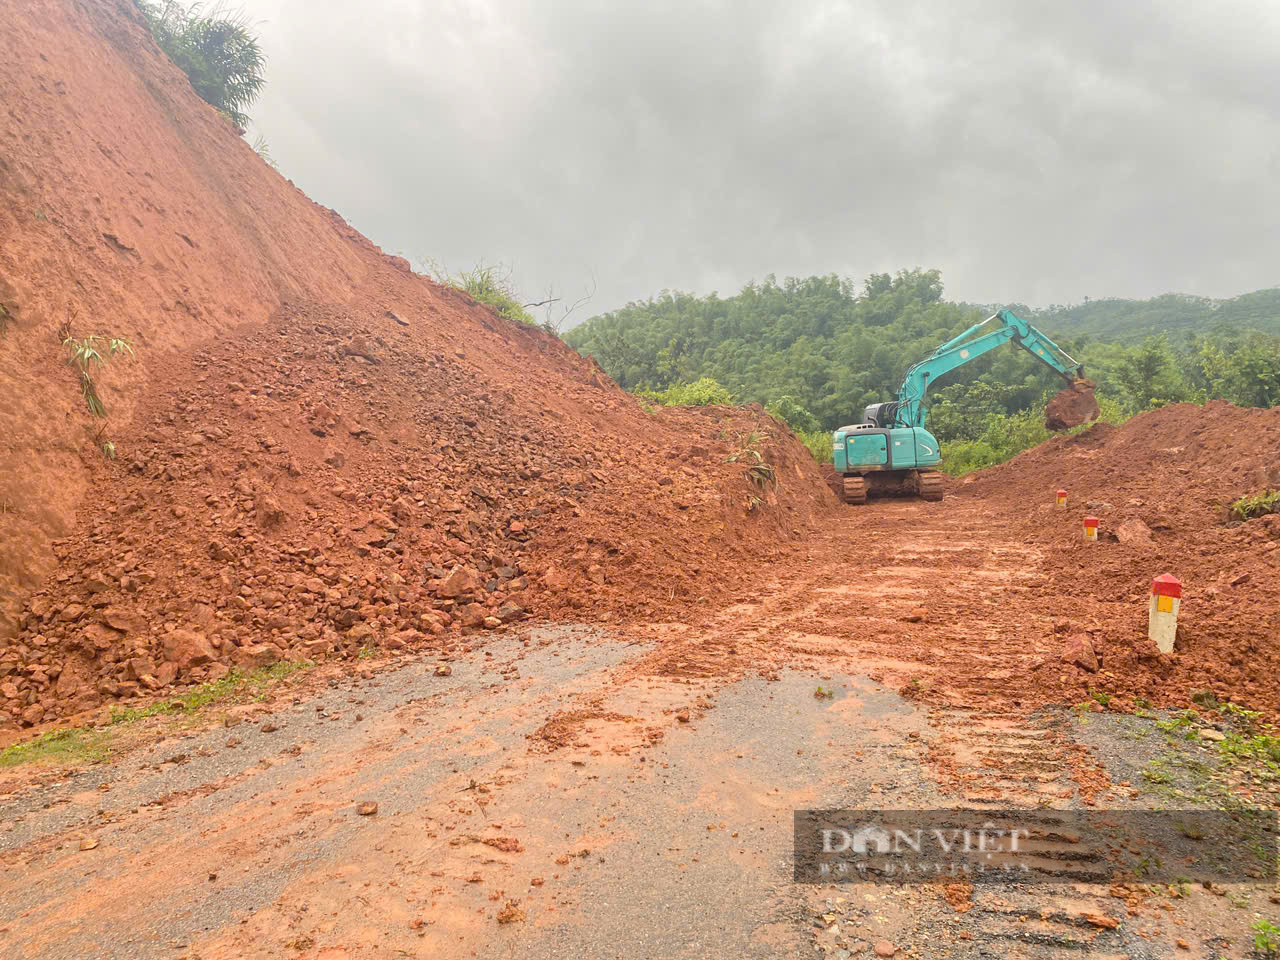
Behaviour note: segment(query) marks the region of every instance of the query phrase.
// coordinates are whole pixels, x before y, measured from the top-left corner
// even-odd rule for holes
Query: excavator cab
[[[895,402],[884,402],[868,405],[864,411],[864,422],[886,429],[895,425],[899,404]]]

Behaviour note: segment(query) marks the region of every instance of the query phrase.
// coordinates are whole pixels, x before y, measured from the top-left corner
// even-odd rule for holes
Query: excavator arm
[[[883,426],[923,427],[925,418],[924,399],[931,384],[939,377],[981,356],[1011,340],[1056,372],[1072,387],[1083,381],[1083,367],[1042,332],[1007,309],[1001,310],[940,346],[927,358],[913,365],[906,373],[895,404],[882,404],[877,417]],[[994,328],[983,332],[994,321]]]

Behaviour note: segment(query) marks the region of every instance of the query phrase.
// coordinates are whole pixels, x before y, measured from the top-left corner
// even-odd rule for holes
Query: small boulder
[[[474,594],[481,590],[482,582],[478,573],[473,569],[459,566],[455,568],[440,584],[436,591],[438,595],[445,598],[453,599]]]
[[[237,666],[254,669],[270,666],[280,660],[280,651],[275,645],[267,643],[258,643],[244,646],[237,649],[235,655],[235,659]]]
[[[523,617],[525,610],[520,604],[513,602],[508,602],[499,607],[497,614],[498,619],[505,623],[513,622]]]
[[[211,662],[215,659],[215,652],[206,635],[191,630],[177,629],[162,637],[162,647],[164,660],[174,664],[182,671]]]
[[[286,517],[285,511],[280,503],[275,497],[268,495],[256,500],[256,511],[260,524],[267,529],[273,528],[283,523]]]
[[[1116,536],[1120,543],[1139,546],[1149,546],[1154,544],[1152,532],[1145,522],[1135,517],[1121,522],[1116,528]]]
[[[1097,672],[1099,664],[1092,641],[1086,634],[1075,634],[1067,638],[1062,655],[1062,661],[1078,666],[1089,672]]]

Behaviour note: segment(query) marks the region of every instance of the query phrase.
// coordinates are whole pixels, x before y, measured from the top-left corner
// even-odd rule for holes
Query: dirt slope
[[[1063,639],[1080,631],[1091,637],[1117,688],[1163,702],[1187,704],[1193,691],[1211,690],[1220,698],[1280,709],[1280,613],[1280,515],[1230,522],[1226,506],[1241,496],[1280,486],[1280,410],[1242,409],[1220,401],[1204,405],[1178,404],[1137,416],[1118,429],[1101,423],[1078,435],[1055,438],[1005,464],[981,472],[952,488],[956,495],[980,499],[995,525],[1022,533],[1026,543],[1046,553],[1046,576],[1036,587],[1058,619]],[[1146,601],[1153,576],[1172,572],[1185,584],[1178,643],[1173,656],[1157,655],[1146,640]],[[1041,695],[1052,697],[1077,686],[1082,670],[1046,662],[1033,680]],[[1082,541],[1082,520],[1087,513],[1100,517],[1100,540],[1094,545]],[[1065,513],[1053,507],[1054,490],[1069,490],[1069,506]]]
[[[321,659],[383,644],[449,646],[457,636],[527,615],[615,618],[685,614],[691,601],[730,595],[766,560],[802,550],[807,531],[837,508],[806,452],[784,428],[758,410],[646,411],[594,366],[539,329],[513,327],[462,295],[414,275],[270,170],[191,90],[156,49],[127,0],[36,6],[0,1],[9,21],[1,73],[13,107],[5,118],[0,269],[15,319],[0,345],[0,389],[16,400],[1,411],[0,583],[9,637],[0,641],[0,716],[25,724],[289,656]],[[99,455],[55,332],[68,320],[76,333],[126,334],[137,342],[137,360],[115,363],[102,382],[119,460]],[[758,454],[775,472],[747,476]]]
[[[286,296],[303,294],[341,302],[368,275],[371,246],[260,160],[227,123],[193,93],[186,78],[159,52],[130,0],[0,0],[0,85],[5,91],[5,110],[0,113],[0,300],[12,316],[0,349],[0,580],[0,636],[13,634],[19,598],[53,568],[48,537],[70,533],[90,476],[80,457],[87,425],[58,341],[58,327],[67,322],[76,336],[105,333],[129,336],[139,346],[139,363],[119,366],[104,377],[106,405],[121,421],[130,415],[156,355],[271,314]]]

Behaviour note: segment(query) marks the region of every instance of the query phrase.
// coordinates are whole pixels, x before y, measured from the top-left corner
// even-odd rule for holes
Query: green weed
[[[1260,734],[1250,737],[1231,731],[1219,744],[1220,751],[1225,759],[1234,760],[1254,760],[1261,761],[1274,772],[1280,771],[1280,737],[1267,734]]]
[[[82,395],[91,414],[96,417],[105,418],[107,413],[98,394],[93,376],[94,368],[103,369],[114,355],[124,353],[133,355],[132,343],[126,338],[90,336],[79,338],[68,336],[62,342],[69,355],[68,364],[76,368],[81,383]]]
[[[54,762],[66,765],[97,764],[110,758],[117,738],[122,729],[141,720],[158,716],[188,718],[213,705],[264,701],[271,686],[291,675],[313,667],[309,661],[282,661],[274,665],[247,672],[232,671],[221,679],[203,684],[183,694],[143,706],[112,710],[105,725],[95,728],[69,728],[49,731],[30,740],[12,745],[0,752],[0,768],[31,762]]]
[[[1244,521],[1260,516],[1269,514],[1280,513],[1280,489],[1272,490],[1270,489],[1256,495],[1241,497],[1230,505],[1230,514],[1233,519]]]
[[[1185,709],[1169,719],[1156,722],[1156,727],[1162,731],[1169,734],[1182,733],[1185,739],[1195,739],[1198,735],[1196,729],[1202,722],[1198,713],[1192,709]]]
[[[1252,732],[1257,729],[1257,724],[1261,717],[1260,711],[1250,710],[1242,706],[1228,702],[1220,705],[1219,710],[1234,725],[1247,732]]]
[[[1257,919],[1250,927],[1255,933],[1254,944],[1256,949],[1268,957],[1275,956],[1280,950],[1280,927],[1264,919]]]

